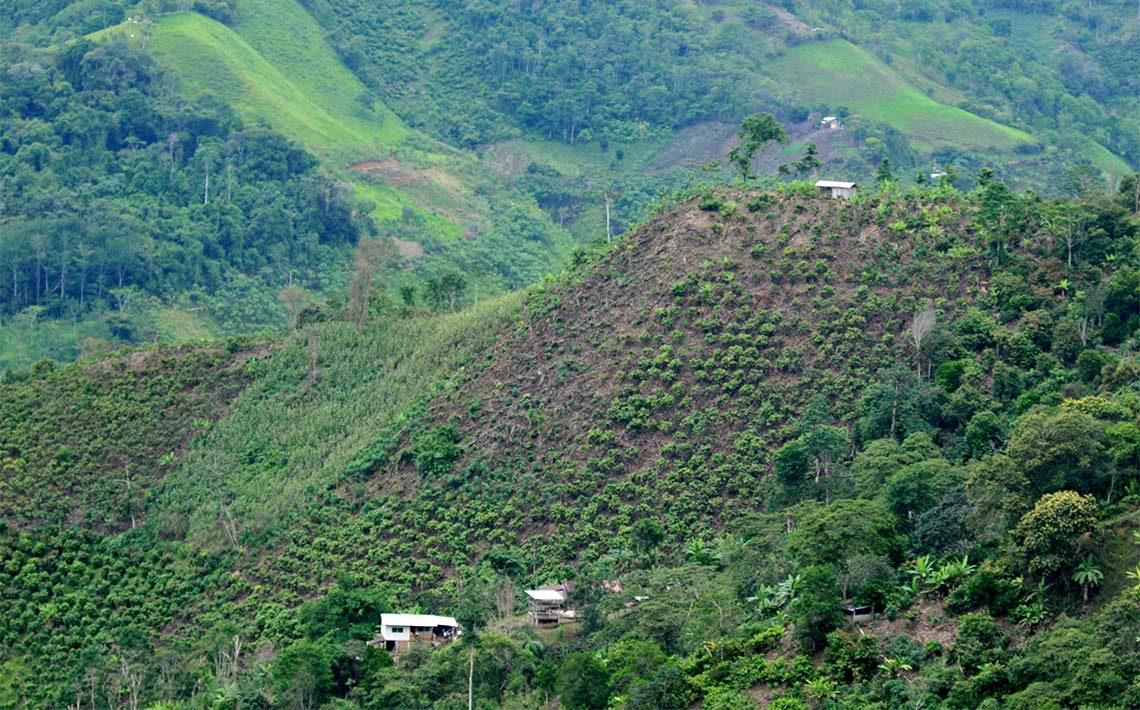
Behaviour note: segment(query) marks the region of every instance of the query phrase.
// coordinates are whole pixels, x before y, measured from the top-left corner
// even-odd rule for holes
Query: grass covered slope
[[[935,101],[867,51],[844,40],[831,40],[823,42],[809,42],[791,48],[768,65],[772,76],[798,101],[810,104],[821,102],[831,105],[843,105],[864,117],[890,125],[906,134],[917,148],[927,151],[946,146],[983,151],[991,147],[1010,152],[1014,147],[1035,143],[1033,137],[1024,132]]]
[[[372,157],[380,150],[399,141],[407,132],[398,118],[377,101],[360,102],[366,89],[340,62],[322,41],[319,31],[300,7],[290,2],[273,4],[272,9],[256,2],[242,3],[242,20],[235,30],[194,12],[161,17],[153,42],[157,53],[178,69],[182,80],[193,90],[213,92],[247,120],[263,121],[290,138],[301,143],[323,159],[345,164]]]

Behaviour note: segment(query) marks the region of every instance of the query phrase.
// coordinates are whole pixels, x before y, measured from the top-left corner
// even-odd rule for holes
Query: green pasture
[[[897,72],[864,50],[844,40],[807,43],[791,48],[769,66],[770,72],[785,89],[786,95],[804,103],[824,103],[830,107],[847,106],[853,114],[890,125],[907,134],[916,148],[929,150],[947,145],[983,150],[994,148],[1005,151],[1034,140],[1028,133],[977,116],[959,108],[939,103],[902,78]]]

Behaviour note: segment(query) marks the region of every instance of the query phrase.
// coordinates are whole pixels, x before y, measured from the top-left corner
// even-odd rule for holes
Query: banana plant
[[[921,584],[923,594],[932,590],[932,587],[936,586],[937,578],[937,569],[932,555],[923,555],[916,558],[910,565],[907,570],[912,579],[912,587],[915,580]]]
[[[970,564],[968,556],[964,556],[958,560],[952,560],[940,566],[936,574],[937,588],[947,587],[948,588],[955,586],[976,571],[976,565]]]
[[[1104,576],[1103,572],[1095,566],[1091,554],[1084,557],[1072,576],[1073,581],[1081,585],[1083,603],[1087,604],[1089,591],[1090,587],[1094,587],[1098,586],[1103,582]]]
[[[1127,572],[1127,578],[1137,581],[1136,582],[1135,588],[1140,589],[1140,564],[1138,564],[1134,570]]]
[[[902,659],[897,657],[884,658],[883,663],[879,664],[878,668],[886,674],[888,678],[896,678],[901,672],[913,670],[913,667]]]

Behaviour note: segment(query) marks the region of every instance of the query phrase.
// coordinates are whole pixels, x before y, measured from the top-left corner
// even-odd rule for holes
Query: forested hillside
[[[823,164],[797,171],[867,179],[888,160],[895,177],[908,182],[945,169],[965,188],[983,166],[1012,184],[1047,195],[1081,194],[1129,174],[1140,129],[1129,94],[1129,54],[1139,23],[1129,3],[927,3],[922,6],[839,2],[739,3],[551,3],[514,7],[401,0],[377,3],[271,2],[267,0],[16,2],[0,11],[4,71],[0,186],[3,192],[4,270],[19,273],[3,291],[0,363],[7,367],[98,352],[125,343],[174,342],[285,327],[297,302],[336,301],[354,271],[353,250],[360,234],[378,236],[384,249],[371,259],[384,297],[440,304],[441,284],[461,285],[458,303],[521,287],[560,267],[576,247],[620,232],[640,219],[659,192],[691,183],[728,154],[741,118],[757,109],[774,112],[788,128],[791,143],[760,158],[765,173],[796,164],[809,149]],[[838,131],[821,130],[817,120],[828,113],[842,119]]]
[[[1127,629],[1140,613],[1130,569],[1137,565],[1137,365],[1131,353],[1137,328],[1134,191],[1071,202],[1021,198],[986,173],[970,196],[948,188],[869,191],[851,203],[820,199],[806,182],[772,192],[704,189],[528,294],[444,317],[392,304],[363,322],[327,308],[307,311],[294,334],[260,348],[248,343],[28,372],[0,387],[3,420],[41,423],[4,430],[3,620],[5,696],[40,706],[112,707],[155,702],[283,707],[464,707],[470,665],[475,696],[484,707],[541,707],[558,695],[565,707],[807,707],[976,707],[980,704],[1130,707],[1140,657]],[[366,648],[382,612],[417,610],[457,615],[475,642],[419,651],[393,667],[386,652]],[[519,589],[571,579],[580,624],[537,633],[522,621]],[[135,458],[115,456],[101,428],[133,421]],[[843,604],[873,606],[878,617],[858,630],[843,621]],[[57,414],[31,412],[50,390]],[[99,403],[95,419],[80,416],[79,402]],[[48,421],[72,421],[62,443]],[[160,414],[169,407],[187,414],[180,424]],[[49,469],[56,488],[37,483]]]
[[[93,710],[468,708],[495,709],[1140,708],[1140,182],[1133,51],[1140,26],[1132,1],[840,0],[537,3],[284,0],[9,0],[0,14],[0,707]],[[458,642],[389,653],[373,641],[383,612],[453,615],[464,627]],[[550,629],[528,625],[525,590],[561,583],[574,619]],[[853,200],[825,200],[813,183],[819,177],[860,181]]]
[[[26,366],[42,358],[65,360],[131,343],[187,340],[286,327],[304,302],[343,300],[347,283],[362,263],[386,282],[378,297],[395,299],[400,288],[414,301],[441,305],[441,283],[463,301],[524,286],[555,268],[568,256],[572,241],[522,193],[485,177],[474,178],[470,160],[452,155],[424,171],[425,147],[402,149],[404,172],[430,175],[433,183],[387,185],[363,171],[343,171],[348,162],[377,156],[379,141],[397,142],[407,131],[381,106],[358,106],[348,72],[314,48],[312,72],[325,72],[340,93],[328,95],[303,83],[293,67],[290,81],[270,62],[233,32],[213,19],[186,13],[151,21],[108,6],[97,15],[112,27],[87,38],[74,37],[92,22],[65,10],[17,5],[3,59],[1,169],[4,238],[0,251],[6,285],[0,298],[0,367]],[[274,8],[246,3],[246,27],[262,45],[281,37],[264,33]],[[226,22],[236,22],[236,5],[197,8]],[[59,44],[41,49],[22,40],[44,41],[47,28]],[[367,237],[362,257],[351,263],[361,236]],[[319,117],[310,110],[312,98],[326,107]],[[232,86],[258,87],[251,98]]]
[[[10,64],[0,97],[10,119],[3,137],[5,232],[0,254],[6,275],[0,310],[18,322],[18,337],[29,348],[48,354],[53,343],[39,339],[36,321],[51,318],[83,325],[85,334],[95,338],[150,339],[161,324],[147,319],[146,299],[206,312],[227,333],[283,326],[271,286],[292,281],[313,287],[330,278],[331,254],[352,246],[370,225],[357,220],[343,187],[317,169],[317,161],[298,146],[265,129],[243,126],[227,107],[204,99],[188,101],[160,87],[159,71],[150,57],[122,42],[94,43],[80,40],[47,60],[32,53]]]
[[[932,99],[932,118],[950,105],[1034,134],[1038,148],[1062,149],[1062,155],[1013,175],[1032,180],[1042,169],[1058,177],[1082,159],[1120,177],[1125,166],[1103,148],[1133,162],[1138,124],[1128,98],[1130,47],[1140,33],[1140,21],[1131,2],[946,2],[906,3],[804,1],[766,5],[728,0],[714,3],[546,3],[506,8],[492,3],[457,5],[420,2],[341,3],[307,0],[306,5],[326,28],[343,61],[396,107],[406,120],[458,145],[474,145],[501,139],[520,129],[571,143],[610,143],[666,134],[684,126],[735,118],[760,106],[777,109],[786,121],[849,112],[861,133],[852,144],[866,158],[866,137],[894,139],[887,150],[896,165],[927,169],[926,157],[939,165],[968,162],[980,154],[965,134],[960,146],[936,152],[907,150],[909,131],[883,136],[886,127],[898,128],[888,97],[871,88],[854,107],[834,76],[860,78],[855,65],[824,65],[789,74],[779,68],[781,56],[792,46],[805,53],[826,52],[827,40],[844,37],[871,51]]]

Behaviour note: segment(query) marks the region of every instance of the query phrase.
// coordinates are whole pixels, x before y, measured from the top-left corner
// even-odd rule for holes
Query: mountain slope
[[[790,49],[768,65],[772,75],[793,94],[790,100],[808,105],[844,106],[861,117],[890,125],[907,135],[916,149],[926,152],[949,146],[969,150],[996,149],[1003,152],[1032,144],[1034,138],[1025,132],[982,118],[956,107],[943,105],[927,96],[892,69],[862,49],[844,40],[804,43]]]
[[[263,121],[312,150],[319,156],[346,164],[374,155],[376,149],[391,145],[407,134],[398,119],[382,106],[367,107],[356,104],[356,96],[363,95],[365,88],[334,58],[312,51],[301,59],[307,60],[307,70],[272,63],[240,35],[226,26],[202,15],[186,14],[164,17],[156,24],[154,50],[178,67],[182,80],[197,91],[210,90],[248,120]],[[306,32],[293,35],[294,47],[321,47]],[[327,77],[328,83],[317,85],[311,84],[320,77]]]
[[[483,627],[503,575],[527,585],[577,577],[587,585],[619,577],[661,602],[626,615],[615,596],[592,623],[587,649],[640,635],[638,618],[671,619],[653,640],[681,658],[696,700],[707,647],[737,633],[708,619],[769,619],[752,598],[794,573],[822,606],[838,613],[838,575],[856,555],[879,570],[860,586],[881,603],[957,614],[982,607],[1013,620],[1013,603],[1033,604],[1033,590],[1013,580],[1027,562],[1006,530],[1039,500],[1055,474],[1080,491],[1111,498],[1119,519],[1101,533],[1111,540],[1112,564],[1130,564],[1136,556],[1123,542],[1138,503],[1134,456],[1110,461],[1097,436],[1125,445],[1140,408],[1129,389],[1140,369],[1112,347],[1140,327],[1134,306],[1135,270],[1125,263],[1137,226],[1121,203],[1102,199],[1079,206],[1106,231],[1074,247],[1075,269],[1065,267],[1066,243],[1030,237],[1057,206],[1022,198],[993,182],[967,199],[950,189],[866,194],[851,202],[821,199],[813,186],[798,182],[774,193],[709,189],[652,219],[604,252],[530,292],[443,317],[393,307],[359,328],[314,308],[295,333],[248,361],[219,351],[195,379],[176,353],[150,360],[158,375],[132,379],[129,360],[40,371],[0,386],[3,421],[41,422],[4,431],[4,482],[23,519],[0,525],[0,544],[15,563],[2,566],[0,634],[11,662],[43,678],[29,696],[52,706],[79,684],[122,672],[82,652],[101,644],[130,652],[141,668],[162,649],[189,665],[242,638],[278,662],[272,681],[239,673],[252,694],[285,699],[293,660],[307,648],[326,670],[362,653],[379,611],[416,607],[452,612]],[[99,426],[75,426],[63,453],[57,433],[23,409],[53,390],[58,411],[75,412],[93,397],[142,403],[121,418],[147,434],[130,466],[158,459],[162,474],[133,477],[143,518],[123,535],[96,535],[91,530],[128,527],[121,497],[91,496],[86,531],[59,517],[73,490],[41,486],[41,476],[57,475],[105,444]],[[989,559],[967,591],[943,602],[912,579],[903,554],[961,556]],[[197,383],[210,396],[178,410],[201,419],[163,431],[165,398]],[[790,690],[807,679],[764,666],[731,671]],[[77,484],[120,483],[130,471],[112,459],[109,468],[91,465]],[[1092,459],[1066,459],[1074,421],[1081,426]],[[1078,320],[1096,291],[1103,294],[1102,326]],[[721,659],[725,664],[761,662],[764,651],[750,645]],[[345,667],[345,677],[402,680],[373,669]],[[791,606],[799,639],[814,627]],[[959,632],[980,622],[976,614],[954,618]],[[106,368],[124,374],[98,389]],[[987,597],[987,583],[1006,590],[1002,599]],[[107,579],[123,579],[124,588],[107,594]],[[350,695],[347,683],[320,692]],[[212,401],[221,418],[200,416]],[[1049,603],[1074,605],[1058,591]]]
[[[188,91],[218,94],[247,120],[264,122],[313,151],[365,203],[384,233],[420,247],[405,251],[406,263],[419,267],[413,280],[401,270],[390,270],[390,279],[401,285],[447,270],[462,273],[477,291],[493,293],[522,286],[557,268],[572,248],[573,239],[539,210],[531,199],[489,173],[478,158],[413,133],[344,66],[326,42],[319,27],[299,4],[244,0],[236,4],[240,20],[231,28],[192,12],[160,18],[153,45],[162,59],[176,70]],[[531,232],[520,240],[519,231]]]
[[[862,389],[899,358],[901,331],[925,299],[937,300],[949,316],[979,285],[972,273],[980,257],[937,250],[937,242],[914,244],[923,226],[956,233],[969,218],[955,202],[887,203],[884,213],[792,192],[776,197],[755,194],[711,196],[704,211],[690,201],[682,210],[653,220],[595,265],[581,267],[571,279],[532,292],[517,323],[487,330],[495,344],[448,378],[443,390],[386,427],[346,412],[353,399],[324,390],[334,384],[317,379],[310,394],[338,403],[326,419],[346,423],[324,446],[355,440],[356,454],[314,478],[311,465],[297,470],[298,481],[319,481],[306,508],[321,500],[321,514],[308,518],[287,514],[294,494],[267,493],[266,477],[289,448],[248,444],[264,454],[241,453],[234,441],[297,439],[285,415],[247,421],[267,404],[235,405],[235,417],[203,440],[180,474],[168,477],[161,497],[177,508],[194,499],[194,472],[219,459],[236,508],[257,519],[238,539],[271,541],[276,552],[257,575],[266,583],[314,554],[310,544],[276,543],[291,523],[302,526],[304,540],[316,540],[326,568],[353,567],[368,579],[434,582],[498,544],[524,549],[530,564],[559,565],[606,552],[616,533],[647,514],[667,520],[670,540],[713,534],[746,513],[771,504],[770,452],[796,432],[791,422],[814,401],[819,421],[851,421]],[[215,544],[223,510],[206,505],[186,533],[199,544]],[[300,594],[321,586],[320,576],[292,582]],[[364,542],[379,534],[405,554]]]
[[[182,79],[194,91],[210,90],[248,120],[264,121],[292,139],[302,143],[321,158],[345,165],[374,156],[377,151],[398,141],[408,133],[399,120],[383,104],[362,105],[358,99],[366,89],[331,53],[319,51],[324,47],[316,30],[296,20],[306,17],[303,12],[289,13],[284,6],[277,16],[279,24],[258,23],[259,15],[254,13],[240,25],[246,35],[194,12],[164,17],[158,21],[153,42],[155,50],[178,68]],[[281,56],[265,55],[261,49],[286,40],[292,48],[308,48],[306,52],[289,53],[290,62]],[[266,25],[273,26],[276,32],[266,32]],[[247,37],[258,41],[252,45]]]

